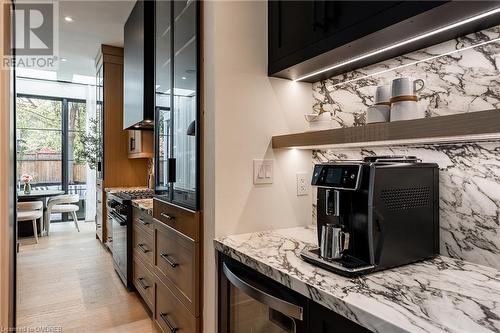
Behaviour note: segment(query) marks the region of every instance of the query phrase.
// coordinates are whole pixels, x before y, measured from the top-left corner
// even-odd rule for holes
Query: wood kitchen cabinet
[[[153,138],[154,136],[152,131],[128,130],[128,155],[129,159],[144,158],[153,158],[154,154],[153,149]]]
[[[170,326],[175,327],[180,325],[188,332],[199,333],[201,317],[201,294],[202,264],[200,260],[202,253],[200,240],[201,222],[199,212],[190,211],[155,198],[153,206],[153,242],[154,246],[153,273],[155,278],[156,308],[154,318],[156,325],[165,333],[169,332]],[[169,300],[162,299],[167,295]]]
[[[151,313],[154,313],[155,295],[154,289],[155,281],[152,271],[153,267],[154,246],[153,237],[153,217],[139,209],[134,207],[132,211],[132,235],[133,269],[133,283],[137,291],[144,301]]]
[[[98,158],[96,168],[96,176],[97,180],[96,189],[97,204],[96,211],[96,237],[104,243],[108,242],[111,233],[107,224],[106,194],[105,188],[121,187],[144,186],[148,181],[147,164],[147,159],[129,159],[129,137],[127,131],[123,130],[123,48],[106,45],[101,45],[95,62],[96,68],[96,115],[97,135],[100,139],[101,154]]]
[[[154,211],[152,216],[134,207],[132,211],[132,221],[133,283],[138,293],[152,314],[156,327],[162,332],[167,333],[176,328],[182,331],[193,333],[199,332],[201,320],[201,272],[200,215],[196,212],[190,212],[167,203],[160,201],[154,205]]]

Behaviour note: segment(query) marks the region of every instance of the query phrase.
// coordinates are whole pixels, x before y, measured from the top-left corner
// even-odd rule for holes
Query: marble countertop
[[[222,237],[214,241],[216,249],[355,322],[375,332],[385,333],[400,332],[459,332],[463,333],[500,332],[500,270],[441,256],[434,259],[356,278],[345,278],[300,260],[300,253],[303,248],[316,243],[316,229],[312,227],[292,228]]]
[[[152,215],[153,213],[153,199],[151,198],[149,199],[136,199],[132,200],[132,206],[133,206],[142,210],[146,212],[147,214]]]

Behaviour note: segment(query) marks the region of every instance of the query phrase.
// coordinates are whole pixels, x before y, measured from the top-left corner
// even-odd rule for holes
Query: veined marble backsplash
[[[486,110],[500,108],[500,26],[491,28],[433,46],[324,80],[313,84],[314,112],[318,113],[321,108],[332,113],[334,127],[342,127],[359,126],[365,124],[366,108],[372,105],[376,86],[391,83],[392,79],[407,76],[424,79],[426,88],[419,92],[419,107],[424,109],[427,117],[455,113]]]
[[[441,254],[479,264],[500,268],[500,141],[475,143],[409,146],[357,148],[313,151],[313,163],[318,163],[336,159],[360,159],[365,156],[374,155],[414,155],[426,162],[434,162],[439,164],[440,170],[440,220]],[[313,204],[313,211],[315,216],[315,208]]]

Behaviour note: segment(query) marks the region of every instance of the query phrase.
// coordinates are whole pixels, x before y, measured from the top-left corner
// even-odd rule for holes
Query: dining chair
[[[38,237],[37,222],[36,224],[37,219],[41,219],[41,229],[43,225],[43,202],[39,201],[32,201],[30,202],[19,202],[17,205],[17,222],[26,221],[32,221],[33,225],[33,230],[36,243],[38,243]]]
[[[78,194],[66,194],[53,197],[48,199],[47,205],[46,216],[46,221],[45,228],[48,235],[50,228],[50,222],[51,214],[56,213],[71,213],[73,218],[76,229],[80,232],[78,221],[76,213],[79,209],[79,206],[74,203],[78,203],[80,199]]]

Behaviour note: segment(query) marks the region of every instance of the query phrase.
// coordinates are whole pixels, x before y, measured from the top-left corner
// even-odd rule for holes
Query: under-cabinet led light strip
[[[368,58],[373,56],[420,40],[443,32],[478,20],[495,14],[500,12],[500,8],[495,9],[484,13],[455,23],[432,31],[395,44],[377,50],[360,56],[328,67],[303,76],[293,80],[294,81],[300,81],[313,76],[356,62],[360,60]]]
[[[430,57],[420,60],[416,61],[406,64],[387,69],[367,75],[353,79],[345,81],[340,82],[332,85],[332,87],[336,87],[342,85],[348,84],[354,82],[371,77],[379,75],[399,69],[415,65],[420,63],[429,61],[435,59],[464,51],[496,42],[500,42],[500,38],[496,38],[491,40],[466,47],[455,50],[438,55]]]

